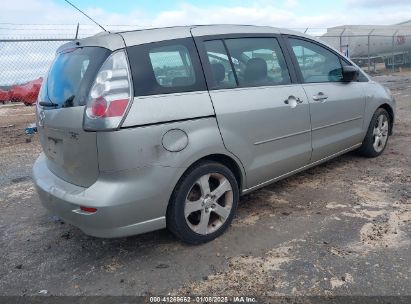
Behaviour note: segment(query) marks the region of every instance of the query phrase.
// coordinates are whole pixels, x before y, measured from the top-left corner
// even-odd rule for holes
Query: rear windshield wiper
[[[40,101],[42,102],[39,102],[39,105],[45,107],[56,107],[59,105],[51,102]]]

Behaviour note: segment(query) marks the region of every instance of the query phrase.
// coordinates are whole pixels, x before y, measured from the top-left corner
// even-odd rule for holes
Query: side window
[[[342,68],[340,59],[337,55],[326,49],[314,43],[299,39],[289,38],[292,49],[297,59],[305,83],[334,82],[338,82],[342,80]]]
[[[222,40],[213,40],[209,41],[205,41],[204,44],[206,51],[211,74],[210,88],[214,89],[231,88],[236,86],[236,82],[234,74]],[[231,58],[234,63],[235,59]]]
[[[194,71],[187,48],[182,45],[172,45],[163,47],[151,49],[149,53],[150,61],[154,72],[155,78],[158,84],[163,87],[176,87],[193,85],[195,82],[195,76]]]
[[[133,82],[134,96],[142,96],[200,91],[205,91],[207,89],[200,61],[194,42],[193,38],[183,38],[136,45],[127,47],[127,50]]]
[[[278,42],[276,38],[238,38],[234,39],[229,39],[225,40],[230,56],[234,58],[233,61],[238,81],[240,86],[266,86],[290,84],[291,80],[283,54]]]

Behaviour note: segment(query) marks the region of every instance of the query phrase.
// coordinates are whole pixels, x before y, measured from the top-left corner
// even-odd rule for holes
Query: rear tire
[[[374,114],[371,120],[364,140],[362,145],[358,151],[362,156],[373,158],[371,157],[376,157],[383,153],[387,145],[388,141],[391,122],[390,116],[386,110],[382,108],[378,108]]]
[[[188,170],[182,177],[176,186],[172,194],[166,215],[167,227],[174,235],[186,243],[195,244],[205,243],[214,239],[223,234],[230,224],[233,218],[237,208],[239,199],[239,190],[237,182],[233,173],[225,166],[217,162],[205,161],[201,161]]]

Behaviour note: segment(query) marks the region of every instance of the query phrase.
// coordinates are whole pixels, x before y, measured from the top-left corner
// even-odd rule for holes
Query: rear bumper
[[[101,173],[95,183],[87,188],[80,187],[67,182],[54,175],[47,167],[45,155],[41,154],[34,164],[33,171],[33,177],[38,194],[42,203],[52,214],[57,215],[69,223],[80,228],[85,233],[92,236],[108,238],[120,237],[143,233],[164,228],[166,224],[165,217],[168,201],[182,169],[157,166],[152,166],[118,172]],[[80,210],[80,206],[84,206],[98,208],[96,213],[85,213]]]

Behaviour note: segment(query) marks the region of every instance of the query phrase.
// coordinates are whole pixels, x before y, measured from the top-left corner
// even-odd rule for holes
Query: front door
[[[277,38],[271,37],[235,38],[225,37],[220,39],[202,40],[196,39],[202,58],[212,101],[214,106],[218,123],[225,146],[228,150],[239,158],[245,168],[247,176],[247,187],[252,188],[277,177],[308,164],[311,154],[311,144],[309,104],[301,85],[292,84],[288,67]]]
[[[363,118],[365,107],[365,95],[362,82],[356,81],[347,83],[342,81],[342,65],[346,65],[351,64],[328,49],[316,43],[307,40],[295,38],[288,38],[291,48],[301,72],[301,78],[305,92],[310,103],[310,107],[312,130],[312,144],[313,148],[312,163],[352,147],[362,142],[363,126]]]

